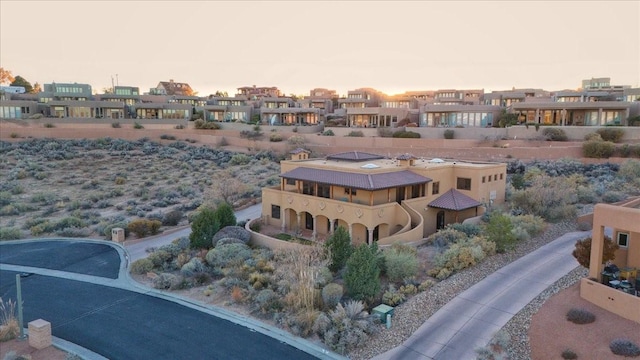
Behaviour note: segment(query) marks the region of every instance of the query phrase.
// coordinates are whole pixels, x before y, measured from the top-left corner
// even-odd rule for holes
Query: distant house
[[[195,93],[191,87],[188,83],[184,83],[176,82],[172,79],[167,82],[160,81],[156,88],[150,88],[150,95],[172,95],[189,96],[193,96]]]

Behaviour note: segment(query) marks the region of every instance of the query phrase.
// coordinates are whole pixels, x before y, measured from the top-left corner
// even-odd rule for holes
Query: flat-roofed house
[[[483,163],[422,159],[406,154],[391,158],[375,154],[354,151],[329,155],[325,158],[307,159],[308,153],[297,152],[292,154],[292,158],[281,162],[280,185],[270,188],[262,188],[262,219],[266,224],[280,228],[282,232],[309,232],[314,239],[324,239],[340,225],[349,230],[353,244],[377,242],[381,244],[390,244],[394,242],[409,242],[419,240],[450,223],[458,222],[483,214],[487,205],[503,203],[505,198],[506,165],[501,163]]]

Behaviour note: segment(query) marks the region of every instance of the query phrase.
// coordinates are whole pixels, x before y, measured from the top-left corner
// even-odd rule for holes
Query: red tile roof
[[[449,210],[459,211],[483,205],[474,199],[462,193],[455,189],[451,189],[427,205],[431,207],[444,209]]]
[[[303,167],[299,167],[280,175],[280,176],[287,179],[292,179],[320,183],[366,190],[378,190],[400,186],[404,186],[420,184],[431,182],[433,180],[410,171],[406,170],[391,172],[370,174],[362,173],[355,173],[309,168]]]
[[[334,160],[355,161],[353,162],[362,161],[367,161],[379,159],[384,159],[385,157],[381,155],[369,153],[354,151],[338,153],[329,155],[326,158],[330,160]]]

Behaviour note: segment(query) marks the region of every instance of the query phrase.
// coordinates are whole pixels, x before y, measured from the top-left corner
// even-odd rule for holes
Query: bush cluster
[[[350,137],[364,137],[364,135],[363,131],[358,130],[355,130],[351,131],[345,136]]]
[[[162,224],[160,221],[156,220],[141,219],[137,219],[130,222],[127,226],[128,231],[135,234],[138,238],[144,237],[150,234],[153,235],[157,234]]]
[[[218,123],[211,121],[206,121],[202,119],[198,119],[194,121],[194,127],[197,129],[216,130],[220,129],[220,125]]]
[[[556,127],[545,127],[542,132],[543,136],[549,141],[566,141],[569,139],[568,138],[564,130],[560,128]]]
[[[614,143],[618,143],[623,138],[624,134],[624,130],[619,128],[606,127],[604,128],[599,129],[595,132],[605,141],[609,141]]]
[[[450,129],[446,129],[444,132],[444,138],[447,139],[454,139],[454,130]]]
[[[434,261],[434,268],[429,271],[429,274],[441,280],[450,276],[453,272],[461,270],[476,264],[487,256],[492,255],[496,252],[496,244],[480,236],[459,241],[453,244],[443,252],[435,256]]]
[[[237,239],[241,244],[249,244],[251,233],[242,227],[238,226],[226,226],[221,229],[213,236],[212,241],[212,246],[215,247],[222,244],[220,241],[224,239],[232,239]],[[229,241],[227,240],[227,244]]]
[[[614,354],[626,357],[636,357],[640,356],[640,347],[629,339],[619,338],[611,341],[610,346],[609,344],[610,349]]]
[[[327,345],[340,354],[344,354],[355,348],[364,344],[370,335],[375,331],[374,318],[365,311],[364,303],[357,301],[350,301],[344,305],[338,304],[335,309],[327,313],[320,314],[316,319],[313,325],[313,329]]]
[[[283,141],[283,138],[281,134],[277,133],[274,133],[270,134],[270,142],[279,142]]]
[[[419,133],[410,131],[396,131],[398,132],[394,132],[392,135],[393,138],[421,138],[421,136]]]
[[[584,156],[590,158],[609,158],[614,154],[615,150],[615,146],[612,142],[606,141],[601,141],[593,140],[584,142],[582,147]]]
[[[335,136],[334,132],[330,129],[329,129],[322,132],[322,136]]]

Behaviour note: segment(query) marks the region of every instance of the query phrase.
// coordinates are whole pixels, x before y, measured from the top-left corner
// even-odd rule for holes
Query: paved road
[[[95,271],[92,265],[112,259],[114,247],[106,243],[92,242],[87,244],[77,241],[26,241],[0,244],[0,298],[16,298],[15,274],[27,272],[33,274],[21,279],[23,296],[25,324],[40,317],[51,322],[53,335],[76,344],[111,359],[294,359],[337,358],[316,345],[302,339],[289,336],[283,331],[230,313],[175,298],[170,295],[136,286],[127,276],[126,270],[117,259],[118,266]],[[81,256],[74,263],[69,256],[61,256],[59,263],[51,255],[68,251],[77,255],[81,253],[76,246],[87,251],[87,262]],[[39,262],[46,263],[48,268],[36,267]],[[123,254],[123,248],[115,247],[118,253]],[[117,278],[113,278],[114,269],[118,269]]]
[[[571,253],[575,245],[575,241],[590,236],[590,231],[569,233],[502,268],[469,288],[444,306],[432,316],[409,338],[400,346],[374,358],[374,360],[392,359],[405,360],[420,359],[457,360],[476,359],[475,349],[486,345],[497,331],[501,329],[512,317],[545,289],[579,265]]]
[[[174,240],[181,237],[189,236],[191,229],[190,227],[186,227],[170,233],[147,238],[139,242],[125,245],[131,262],[148,256],[147,250],[148,248],[157,247],[171,243]],[[239,221],[244,221],[248,219],[254,219],[260,217],[262,204],[260,203],[235,212],[236,218]]]

